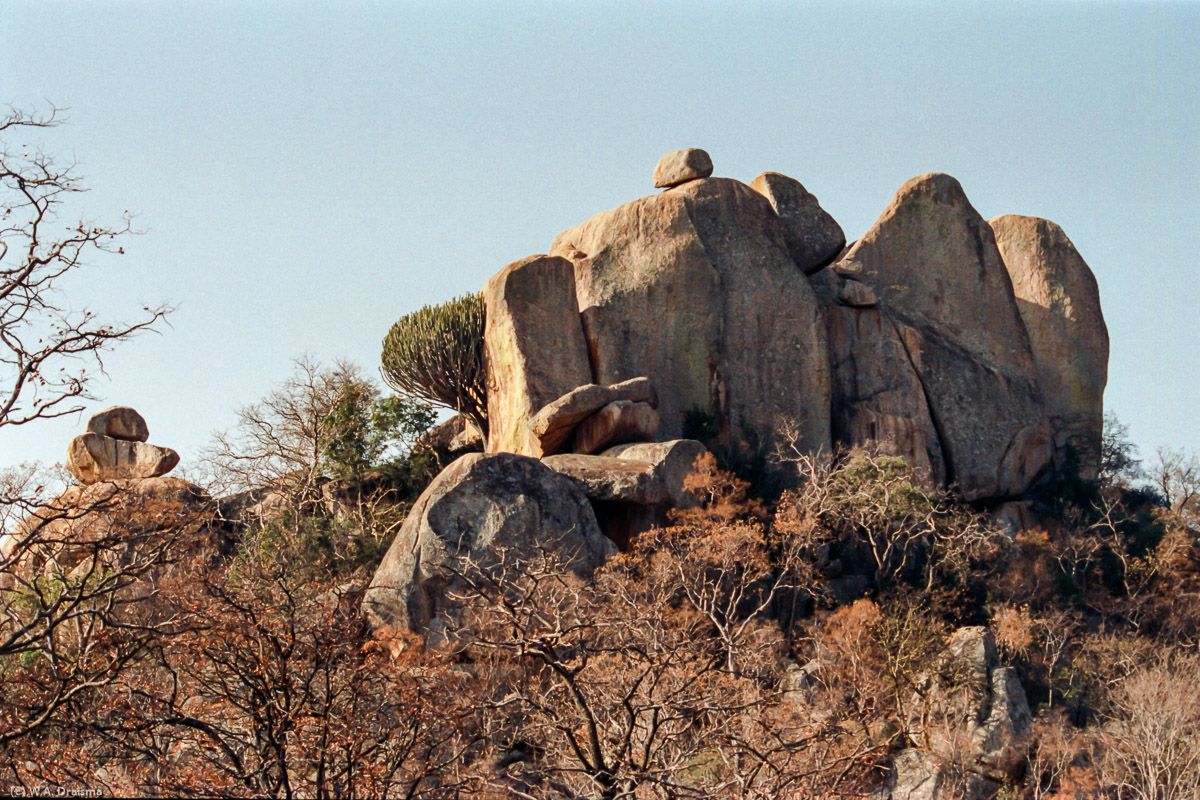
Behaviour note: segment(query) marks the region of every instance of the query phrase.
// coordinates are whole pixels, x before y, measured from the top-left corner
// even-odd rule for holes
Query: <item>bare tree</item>
[[[97,253],[122,253],[121,240],[132,233],[128,214],[115,227],[80,221],[63,230],[59,211],[70,196],[85,191],[71,164],[61,164],[37,148],[10,141],[14,136],[35,134],[40,130],[56,127],[63,122],[58,108],[42,114],[12,109],[0,119],[0,246],[0,427],[73,414],[83,409],[79,401],[87,397],[88,367],[103,369],[102,354],[112,346],[161,321],[170,309],[164,306],[144,309],[147,316],[137,322],[121,324],[104,323],[91,311],[71,314],[59,288],[65,276],[85,266],[88,257]]]
[[[1200,708],[1200,685],[1196,681],[1200,658],[1193,654],[1174,653],[1166,655],[1126,677],[1114,691],[1112,720],[1103,727],[1099,738],[1102,751],[1102,772],[1119,797],[1141,800],[1195,800],[1200,794]]]
[[[72,488],[48,501],[44,473],[24,465],[0,471],[0,751],[0,768],[15,764],[32,737],[76,712],[97,688],[108,684],[140,650],[148,634],[164,625],[144,607],[147,575],[172,560],[180,537],[196,530],[184,519],[193,511],[160,494],[129,494],[116,484]],[[107,324],[90,311],[73,312],[61,286],[95,254],[122,254],[122,240],[133,233],[127,214],[115,226],[81,221],[62,227],[66,202],[85,189],[70,163],[62,164],[27,138],[63,123],[59,108],[42,113],[11,109],[0,118],[0,429],[78,413],[88,395],[89,377],[103,370],[102,355],[112,347],[163,320],[169,307],[146,308],[140,321]],[[110,524],[116,514],[129,524]]]
[[[296,358],[293,373],[260,401],[238,409],[238,425],[233,431],[216,433],[214,446],[203,456],[216,494],[265,488],[279,493],[289,504],[300,510],[319,501],[322,480],[334,477],[361,477],[362,472],[390,455],[389,448],[408,449],[433,421],[433,412],[426,404],[381,397],[378,388],[352,363],[340,360],[330,368],[307,356]]]
[[[1157,450],[1157,462],[1149,469],[1149,477],[1154,486],[1161,494],[1171,511],[1186,519],[1200,518],[1200,454],[1160,446]]]

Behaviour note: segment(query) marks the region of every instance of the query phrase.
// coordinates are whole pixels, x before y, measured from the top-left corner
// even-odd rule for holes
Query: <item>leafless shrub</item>
[[[1113,787],[1119,797],[1141,800],[1196,800],[1200,795],[1200,681],[1200,655],[1176,652],[1161,657],[1133,672],[1121,681],[1112,693],[1110,718],[1098,734],[1101,770],[1106,784]]]

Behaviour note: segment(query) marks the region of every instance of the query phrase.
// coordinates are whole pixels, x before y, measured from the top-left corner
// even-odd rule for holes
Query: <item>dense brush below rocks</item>
[[[50,632],[48,650],[18,630],[23,612],[72,587],[121,577],[121,564],[30,581],[17,588],[25,604],[8,602],[2,640],[26,642],[0,659],[0,780],[7,786],[60,785],[124,795],[503,797],[1194,797],[1200,725],[1196,641],[1200,620],[1200,550],[1187,519],[1116,485],[1076,483],[1043,500],[1044,522],[1015,536],[919,481],[900,458],[857,451],[834,461],[798,460],[800,487],[768,503],[705,454],[686,481],[697,503],[643,534],[587,577],[551,548],[454,562],[455,616],[432,637],[386,626],[369,633],[359,613],[369,567],[337,576],[326,556],[287,539],[304,528],[267,520],[277,558],[264,558],[263,541],[216,560],[195,550],[195,519],[163,524],[153,549],[139,526],[142,551],[156,554],[125,587],[85,594],[84,604],[111,603],[91,629],[67,623]],[[369,493],[355,509],[365,522],[394,526],[408,503]],[[310,524],[328,524],[334,509],[325,509]]]

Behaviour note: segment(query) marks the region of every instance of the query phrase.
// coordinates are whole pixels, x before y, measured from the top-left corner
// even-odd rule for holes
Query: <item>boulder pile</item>
[[[490,452],[513,452],[538,458],[560,452],[596,453],[613,442],[604,438],[678,439],[689,416],[705,418],[733,440],[777,441],[784,427],[799,434],[797,445],[808,453],[867,444],[906,458],[930,484],[952,487],[966,501],[996,503],[1019,498],[1049,466],[1073,453],[1089,477],[1097,467],[1109,343],[1093,275],[1060,227],[1043,219],[1006,215],[986,222],[971,205],[957,180],[934,172],[907,181],[868,232],[848,247],[841,227],[799,181],[766,171],[748,184],[712,175],[712,160],[696,148],[666,154],[654,171],[654,185],[664,191],[612,209],[558,235],[547,254],[519,260],[499,271],[485,286]],[[655,401],[620,395],[634,379],[652,381]]]
[[[198,486],[176,477],[162,477],[177,465],[179,457],[175,450],[147,444],[148,429],[144,418],[132,408],[117,405],[91,417],[84,434],[73,439],[68,448],[66,466],[82,485],[71,485],[0,537],[0,560],[5,574],[0,575],[0,585],[32,580],[39,572],[52,568],[67,575],[92,569],[97,558],[110,569],[133,569],[138,576],[147,571],[150,561],[166,554],[169,544],[173,558],[186,551],[210,554],[221,551],[227,543],[214,525],[216,507],[209,495]],[[158,575],[167,560],[151,571]]]
[[[88,485],[104,481],[158,477],[169,473],[179,463],[179,454],[174,450],[146,443],[149,437],[148,428],[142,416],[131,407],[114,406],[91,417],[87,425],[87,432],[71,441],[67,451],[66,467],[81,483]]]
[[[498,271],[483,288],[489,431],[483,454],[465,455],[448,467],[418,502],[373,580],[364,605],[372,625],[434,626],[463,558],[476,565],[496,560],[498,549],[519,555],[547,537],[568,535],[580,571],[589,571],[606,553],[595,532],[624,549],[637,533],[664,521],[668,509],[693,503],[683,486],[705,446],[685,437],[696,419],[728,441],[782,442],[809,454],[865,445],[906,459],[928,484],[953,488],[962,499],[1005,509],[1018,527],[1023,516],[1022,496],[1056,460],[1076,459],[1093,476],[1098,460],[1108,341],[1093,275],[1060,228],[1049,221],[1012,215],[984,221],[953,177],[933,172],[907,181],[868,232],[847,247],[843,229],[799,181],[767,171],[748,184],[715,176],[709,154],[692,148],[666,154],[654,169],[653,184],[662,191],[604,212],[556,236],[547,253],[518,260]]]

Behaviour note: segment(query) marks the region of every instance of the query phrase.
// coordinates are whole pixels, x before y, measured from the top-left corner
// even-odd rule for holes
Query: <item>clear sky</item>
[[[1196,244],[1200,213],[1200,5],[1144,3],[626,3],[137,3],[4,0],[0,13],[0,104],[67,106],[71,123],[43,137],[46,149],[75,159],[90,188],[77,212],[105,221],[132,210],[145,234],[125,243],[127,256],[101,259],[72,286],[72,303],[120,320],[163,300],[179,306],[169,326],[111,354],[92,409],[127,403],[145,414],[153,442],[178,449],[185,466],[216,429],[232,426],[236,407],[256,400],[288,374],[293,356],[347,357],[376,372],[382,336],[399,315],[479,287],[505,263],[547,250],[556,232],[651,191],[652,168],[662,153],[689,145],[708,149],[718,174],[747,181],[769,169],[800,179],[854,240],[868,228],[904,180],[930,170],[953,174],[984,218],[1010,212],[1047,217],[1062,225],[1097,276],[1112,344],[1106,404],[1126,422],[1145,456],[1161,445],[1200,449],[1200,292]],[[30,459],[58,461],[86,418],[4,431],[0,466]]]

